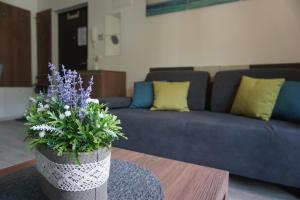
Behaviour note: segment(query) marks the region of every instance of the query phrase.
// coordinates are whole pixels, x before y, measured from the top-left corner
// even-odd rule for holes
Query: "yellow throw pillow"
[[[171,82],[153,81],[154,97],[153,106],[150,110],[171,110],[183,112],[188,112],[189,110],[187,101],[188,93],[190,85],[190,82]]]
[[[243,76],[232,107],[231,109],[231,113],[251,117],[258,118],[267,121],[269,120],[271,116],[277,99],[281,88],[285,80],[286,79],[259,79]]]

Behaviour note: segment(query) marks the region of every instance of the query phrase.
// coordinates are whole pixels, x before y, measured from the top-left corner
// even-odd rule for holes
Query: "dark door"
[[[51,44],[51,9],[43,11],[37,13],[36,19],[37,27],[37,42],[38,66],[38,75],[47,75],[48,73],[48,63],[51,62],[51,49],[52,51]]]
[[[76,9],[71,11],[65,12],[59,14],[59,61],[60,67],[63,63],[68,69],[84,70],[88,69],[87,68],[87,49],[88,37],[87,33],[88,29],[87,24],[88,24],[87,13],[87,7],[81,7],[83,8]]]
[[[0,86],[13,87],[27,87],[32,85],[31,82],[31,36],[30,11],[26,10],[13,6],[0,2],[0,62],[3,66],[3,72],[0,78]]]

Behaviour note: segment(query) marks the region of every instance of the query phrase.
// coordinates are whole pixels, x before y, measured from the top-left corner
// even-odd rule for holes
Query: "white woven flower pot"
[[[89,153],[80,153],[80,166],[76,163],[75,158],[71,160],[67,158],[67,155],[57,156],[55,152],[47,149],[40,149],[36,151],[37,169],[40,175],[40,183],[43,191],[47,197],[51,200],[107,200],[107,183],[109,175],[111,154],[110,149],[105,148]]]

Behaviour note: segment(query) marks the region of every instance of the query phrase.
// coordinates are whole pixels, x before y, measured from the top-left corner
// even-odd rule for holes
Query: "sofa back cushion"
[[[273,69],[253,69],[251,70],[245,70],[223,71],[219,72],[215,75],[213,83],[212,90],[210,106],[211,111],[216,112],[222,112],[226,113],[230,112],[237,90],[239,86],[240,82],[242,76],[248,76],[258,78],[284,78],[288,81],[300,81],[300,70],[295,70]]]
[[[146,81],[168,81],[173,82],[188,81],[190,82],[190,86],[188,96],[188,106],[190,110],[203,110],[205,109],[206,99],[207,89],[209,78],[209,73],[207,72],[195,71],[154,71],[149,73],[146,77]]]

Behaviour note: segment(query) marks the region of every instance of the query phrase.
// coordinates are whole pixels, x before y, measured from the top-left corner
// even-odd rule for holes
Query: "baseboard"
[[[0,121],[4,121],[17,120],[22,118],[25,116],[10,116],[8,117],[0,117]]]

